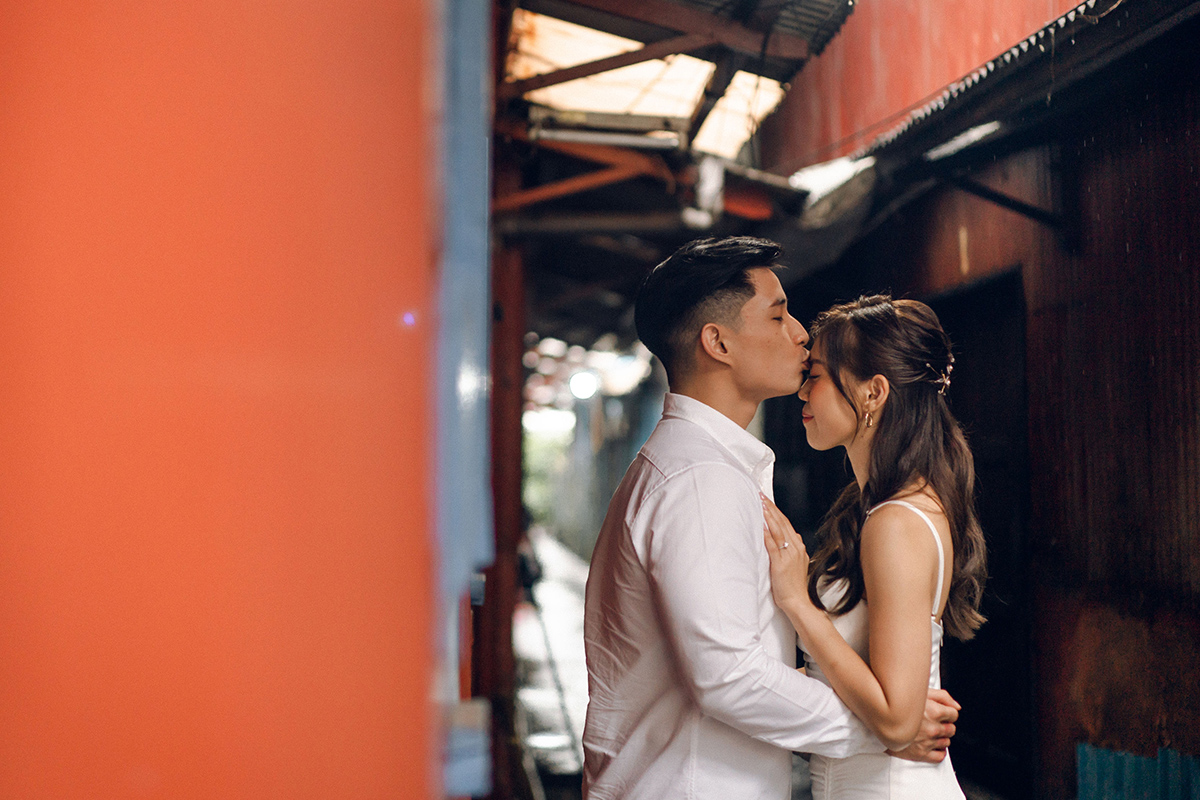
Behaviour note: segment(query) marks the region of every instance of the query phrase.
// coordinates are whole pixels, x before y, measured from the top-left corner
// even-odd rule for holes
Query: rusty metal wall
[[[910,205],[849,251],[839,264],[794,286],[793,304],[804,306],[883,289],[919,297],[935,297],[1017,269],[1025,291],[1025,374],[1014,374],[1009,363],[990,364],[995,383],[1025,380],[1028,411],[1028,548],[1030,631],[1025,653],[1033,673],[1038,796],[1069,797],[1075,793],[1077,742],[1151,757],[1164,747],[1192,756],[1200,754],[1200,403],[1200,52],[1180,44],[1198,33],[1197,25],[1123,65],[1085,110],[1046,132],[1046,143],[977,169],[972,178],[1020,199],[1063,212],[1070,228],[1067,237],[1000,207],[945,187]],[[967,676],[982,690],[999,685],[995,675]]]
[[[1200,471],[1197,460],[1200,428],[1200,137],[1200,84],[1193,79],[1138,89],[1119,99],[1103,123],[1080,128],[1063,141],[1063,159],[1068,168],[1066,189],[1078,199],[1081,253],[1028,272],[1031,344],[1030,383],[1035,471],[1055,476],[1035,489],[1034,504],[1042,510],[1048,558],[1062,565],[1076,581],[1127,597],[1146,593],[1160,599],[1195,600],[1200,593]]]
[[[1077,205],[1080,249],[1077,255],[1061,254],[1040,267],[1027,269],[1031,480],[1036,569],[1039,577],[1037,659],[1044,676],[1039,685],[1046,793],[1067,793],[1075,780],[1074,741],[1150,756],[1166,746],[1194,755],[1200,752],[1200,452],[1200,83],[1195,54],[1163,59],[1149,78],[1115,94],[1061,138],[1063,193]]]

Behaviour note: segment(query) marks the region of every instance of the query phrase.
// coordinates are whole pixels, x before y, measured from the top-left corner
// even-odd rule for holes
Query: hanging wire
[[[1122,5],[1125,0],[1116,0],[1116,2],[1104,11],[1096,15],[1090,15],[1080,12],[1079,17],[1093,24],[1099,23],[1102,19]]]

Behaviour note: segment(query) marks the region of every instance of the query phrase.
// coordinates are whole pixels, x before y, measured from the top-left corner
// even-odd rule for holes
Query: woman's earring
[[[870,429],[873,425],[872,417],[870,411],[866,411],[864,415],[864,419],[866,427]]]

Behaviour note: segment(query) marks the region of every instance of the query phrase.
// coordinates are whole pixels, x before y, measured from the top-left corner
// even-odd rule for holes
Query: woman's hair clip
[[[953,358],[952,356],[943,373],[934,369],[930,363],[926,361],[925,366],[931,371],[939,376],[932,380],[932,383],[940,385],[940,389],[938,390],[938,394],[944,397],[951,384],[951,374],[953,370]]]

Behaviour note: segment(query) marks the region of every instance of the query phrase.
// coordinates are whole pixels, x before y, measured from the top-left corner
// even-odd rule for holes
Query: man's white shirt
[[[668,393],[662,419],[630,467],[612,500],[593,554],[587,589],[584,632],[589,680],[589,703],[583,739],[585,753],[584,792],[586,800],[785,800],[789,795],[791,749],[837,757],[885,749],[826,686],[795,671],[795,630],[772,602],[760,491],[771,497],[774,453],[725,415],[689,397]]]

